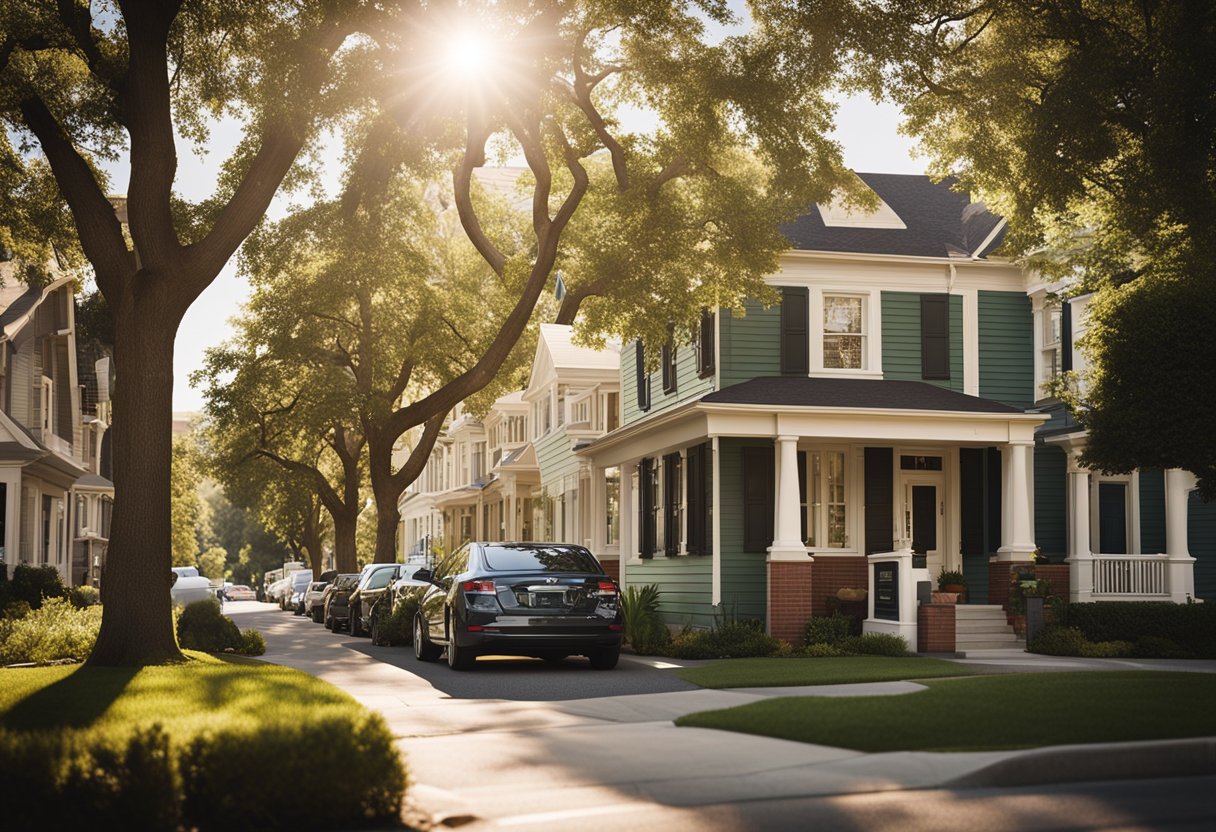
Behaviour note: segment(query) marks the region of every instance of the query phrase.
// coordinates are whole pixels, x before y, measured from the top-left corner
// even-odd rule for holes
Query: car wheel
[[[302,602],[297,605],[294,611],[294,616],[302,616],[304,613],[304,607]]]
[[[331,631],[335,631],[335,619],[331,616],[327,616],[324,620],[324,625],[326,629]]]
[[[468,648],[461,648],[457,644],[454,636],[450,634],[447,650],[447,662],[450,669],[457,671],[466,671],[470,670],[474,667],[476,655]]]
[[[350,608],[348,621],[349,631],[352,636],[359,637],[364,636],[364,631],[362,625],[361,607],[352,607]]]
[[[315,623],[322,623],[323,619],[323,613],[320,608],[314,607],[311,614],[312,618]]]
[[[620,653],[620,648],[618,647],[604,648],[591,653],[589,657],[592,668],[599,670],[611,670],[618,664]]]
[[[370,630],[370,636],[373,646],[387,646],[382,639],[383,634],[381,624],[380,617],[373,614],[373,617]]]
[[[425,626],[420,615],[415,615],[413,628],[414,630],[413,641],[415,658],[420,661],[433,662],[439,657],[440,649],[431,643]]]

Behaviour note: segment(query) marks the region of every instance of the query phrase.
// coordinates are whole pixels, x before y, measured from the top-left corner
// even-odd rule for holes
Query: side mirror
[[[414,580],[432,583],[434,582],[433,578],[433,574],[431,570],[425,567],[419,569],[414,573],[413,578]]]

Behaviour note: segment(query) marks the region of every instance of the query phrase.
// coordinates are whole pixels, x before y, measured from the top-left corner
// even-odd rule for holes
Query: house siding
[[[1194,577],[1196,597],[1210,603],[1216,602],[1216,502],[1204,503],[1197,491],[1192,491],[1189,496],[1188,505],[1188,544],[1190,553],[1196,560],[1194,567]]]
[[[882,367],[884,379],[914,380],[961,392],[963,388],[964,362],[963,319],[963,298],[959,295],[950,295],[949,306],[950,336],[950,379],[922,379],[921,293],[883,291],[881,295]]]
[[[1164,492],[1164,472],[1160,469],[1146,468],[1139,471],[1139,509],[1140,531],[1140,551],[1144,554],[1164,553],[1166,549],[1165,499]]]
[[[668,557],[657,553],[654,558],[628,562],[626,566],[626,586],[657,585],[660,591],[660,616],[666,624],[677,627],[689,625],[706,629],[713,624],[712,593],[712,558],[704,556],[684,556]]]
[[[1011,292],[980,291],[978,295],[979,355],[979,396],[1017,407],[1029,407],[1034,401],[1033,317],[1029,297],[1023,293]]]
[[[1035,542],[1045,555],[1050,556],[1053,561],[1062,561],[1067,552],[1066,483],[1067,460],[1064,451],[1059,447],[1040,444],[1034,449],[1034,524]]]
[[[724,309],[719,313],[720,359],[719,371],[722,389],[758,377],[771,377],[780,375],[780,305],[767,308],[749,299],[745,304],[746,315],[738,317],[730,310]]]
[[[698,378],[695,346],[690,343],[676,347],[676,391],[664,394],[661,369],[657,368],[649,374],[651,406],[645,411],[638,410],[637,401],[636,363],[634,359],[634,347],[632,343],[622,354],[627,358],[621,361],[621,391],[624,413],[623,424],[628,424],[665,411],[687,401],[697,398],[714,389],[714,379],[712,375],[702,378]]]
[[[741,618],[764,620],[767,606],[767,567],[765,554],[744,552],[743,483],[742,449],[746,446],[773,448],[773,442],[765,440],[725,439],[719,439],[720,493],[720,533],[723,605],[727,612]]]
[[[578,472],[579,459],[571,449],[571,444],[564,425],[553,430],[546,436],[536,441],[534,446],[541,475],[542,486],[559,485],[562,478]]]

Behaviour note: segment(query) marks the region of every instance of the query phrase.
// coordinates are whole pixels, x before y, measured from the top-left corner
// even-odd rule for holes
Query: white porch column
[[[722,593],[720,515],[721,505],[719,437],[715,435],[711,438],[712,524],[711,603],[715,605],[720,604],[722,600]]]
[[[1069,557],[1064,561],[1070,565],[1070,600],[1083,602],[1093,600],[1093,556],[1090,543],[1090,493],[1089,470],[1078,463],[1080,451],[1074,450],[1067,453],[1071,508],[1069,519]]]
[[[620,464],[620,532],[619,555],[620,584],[625,586],[627,563],[636,561],[638,549],[634,541],[634,530],[636,511],[633,489],[633,479],[636,469],[636,462],[631,461]]]
[[[1165,503],[1166,521],[1167,587],[1171,600],[1177,603],[1184,603],[1195,597],[1193,567],[1196,559],[1189,555],[1188,534],[1188,506],[1189,492],[1196,486],[1196,477],[1190,472],[1179,469],[1168,469],[1165,473]]]
[[[797,436],[779,436],[777,440],[777,454],[779,463],[775,511],[775,538],[769,550],[769,560],[807,560],[807,554],[804,542],[801,538],[799,483],[797,464]]]
[[[1002,509],[1002,544],[998,551],[998,561],[1017,561],[1028,560],[1035,549],[1029,499],[1033,476],[1028,466],[1028,458],[1034,446],[1030,443],[1009,443],[1007,452],[1002,455],[1003,468]]]
[[[518,527],[516,516],[516,501],[514,489],[514,478],[509,478],[504,482],[505,496],[505,519],[504,532],[508,540],[513,541],[519,541]]]
[[[680,532],[681,536],[677,554],[683,556],[688,554],[687,544],[688,538],[688,513],[687,508],[688,490],[687,485],[688,479],[687,456],[687,448],[679,449],[681,479],[680,486]]]

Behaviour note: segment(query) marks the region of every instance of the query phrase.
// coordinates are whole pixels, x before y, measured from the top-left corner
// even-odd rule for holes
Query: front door
[[[1127,535],[1127,484],[1122,482],[1099,482],[1098,487],[1098,500],[1099,552],[1106,554],[1129,554]]]
[[[942,485],[939,480],[925,477],[909,477],[904,480],[904,514],[906,535],[911,541],[913,554],[925,557],[925,564],[930,571],[930,575],[935,575],[942,568],[944,503]]]

